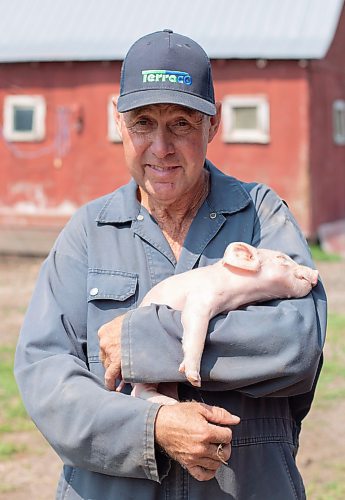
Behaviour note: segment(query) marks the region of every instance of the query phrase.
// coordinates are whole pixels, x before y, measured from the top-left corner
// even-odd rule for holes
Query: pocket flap
[[[138,278],[136,274],[119,271],[114,271],[99,269],[90,269],[88,273],[88,301],[109,299],[113,300],[124,301],[134,294],[136,290]]]

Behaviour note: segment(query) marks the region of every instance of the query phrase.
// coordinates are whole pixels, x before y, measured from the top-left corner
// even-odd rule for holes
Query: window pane
[[[32,131],[33,127],[33,118],[34,108],[25,107],[20,107],[14,106],[14,131],[18,131],[23,132]]]
[[[336,111],[336,134],[342,137],[344,137],[345,135],[345,131],[344,114],[344,110],[338,109]]]
[[[234,129],[258,129],[257,114],[257,108],[255,105],[250,107],[233,107],[234,119]]]

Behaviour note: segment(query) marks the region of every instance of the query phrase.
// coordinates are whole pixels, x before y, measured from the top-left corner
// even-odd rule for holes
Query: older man
[[[300,263],[311,265],[309,250],[289,210],[276,194],[264,185],[243,183],[220,172],[206,158],[207,146],[218,130],[221,106],[215,103],[210,63],[203,49],[191,39],[167,30],[142,37],[130,49],[123,63],[120,95],[115,113],[132,181],[120,189],[81,208],[65,228],[43,266],[19,340],[16,359],[16,376],[29,414],[65,463],[58,489],[57,499],[127,500],[181,499],[303,499],[305,490],[295,463],[301,420],[309,410],[318,376],[325,331],[326,302],[321,283],[304,299],[274,301],[218,316],[211,322],[201,366],[202,388],[191,387],[177,369],[182,360],[180,313],[164,306],[137,307],[148,290],[167,276],[218,261],[230,241],[243,241],[256,246],[282,250]],[[129,382],[162,383],[163,390],[178,387],[178,405],[164,406],[129,396],[130,383],[120,392],[115,392],[116,378]]]

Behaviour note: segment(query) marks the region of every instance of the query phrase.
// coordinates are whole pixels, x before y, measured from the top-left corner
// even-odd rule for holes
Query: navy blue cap
[[[216,115],[216,110],[210,60],[204,50],[193,40],[185,36],[175,33],[171,30],[164,30],[146,35],[135,42],[129,50],[124,60],[121,72],[120,95],[118,99],[117,106],[119,112],[125,112],[146,105],[164,103],[178,104],[201,112],[208,115]]]

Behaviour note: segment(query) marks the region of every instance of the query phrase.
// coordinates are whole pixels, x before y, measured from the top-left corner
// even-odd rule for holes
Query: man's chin
[[[175,203],[179,199],[180,195],[177,190],[175,186],[171,183],[156,183],[147,190],[148,196],[152,201],[163,204],[168,204]]]

